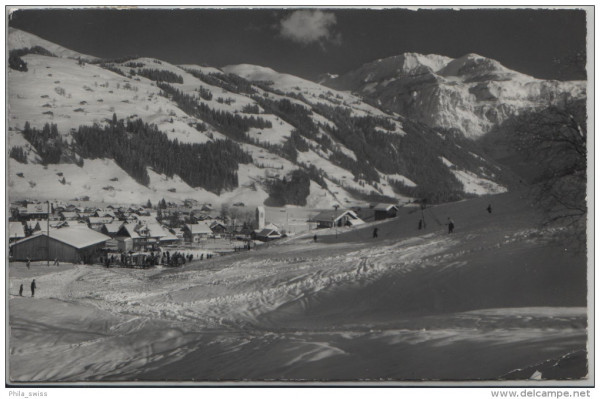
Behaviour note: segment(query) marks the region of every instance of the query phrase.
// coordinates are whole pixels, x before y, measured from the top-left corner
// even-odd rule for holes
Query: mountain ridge
[[[524,111],[567,102],[585,97],[586,83],[582,81],[570,81],[542,80],[507,68],[495,60],[472,53],[455,59],[431,54],[405,53],[372,62],[334,78],[322,78],[321,83],[332,88],[351,91],[374,101],[393,112],[422,122],[433,127],[445,129],[456,129],[469,138],[479,138],[510,117]]]
[[[146,57],[115,60],[91,60],[88,64],[75,59],[28,53],[22,57],[29,71],[8,70],[9,123],[7,148],[16,155],[9,159],[9,183],[11,196],[69,199],[84,196],[121,203],[166,200],[178,202],[194,197],[198,202],[260,205],[285,191],[297,193],[298,198],[283,197],[284,204],[323,208],[338,204],[346,207],[359,202],[397,202],[425,196],[445,200],[506,190],[502,169],[471,144],[456,136],[441,132],[364,102],[360,97],[266,67],[243,64],[218,68],[194,65],[173,65],[165,61]],[[208,143],[231,140],[252,157],[251,163],[237,163],[237,187],[218,193],[194,184],[203,180],[186,173],[179,175],[152,154],[139,153],[140,165],[131,165],[110,146],[102,152],[88,151],[88,158],[81,157],[82,131],[98,132],[118,125],[132,134],[147,134],[178,143],[174,148],[188,151]],[[45,161],[43,151],[60,146],[69,155],[57,163]],[[45,124],[55,125],[61,140],[43,134]],[[40,139],[34,144],[24,136],[26,122]],[[71,54],[53,45],[51,53]],[[28,46],[45,44],[29,38]],[[136,173],[122,169],[136,167]],[[210,173],[203,169],[191,173]],[[136,157],[131,151],[126,157]],[[81,166],[71,163],[74,158]]]

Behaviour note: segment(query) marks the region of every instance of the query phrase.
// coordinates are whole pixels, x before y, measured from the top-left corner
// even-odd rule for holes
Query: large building
[[[71,227],[52,230],[48,233],[43,231],[18,241],[11,245],[12,259],[22,261],[29,259],[33,261],[40,260],[53,260],[57,259],[63,262],[69,262],[78,263],[82,261],[87,263],[95,261],[105,243],[111,238],[86,227]]]

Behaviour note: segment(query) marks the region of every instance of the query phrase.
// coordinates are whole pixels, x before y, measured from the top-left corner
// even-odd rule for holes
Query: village
[[[11,203],[9,226],[9,254],[11,262],[27,262],[28,267],[33,263],[58,265],[62,262],[81,264],[98,264],[108,267],[131,267],[144,268],[156,266],[180,266],[193,261],[201,261],[231,253],[255,249],[268,242],[298,235],[316,236],[363,224],[396,216],[400,206],[393,204],[358,204],[349,209],[341,209],[337,205],[328,210],[304,210],[260,207],[250,208],[240,203],[230,206],[224,205],[215,210],[211,204],[200,204],[193,200],[187,200],[182,204],[167,203],[163,200],[153,207],[149,200],[144,206],[92,205],[80,202],[73,203],[53,201],[39,202],[25,200]]]

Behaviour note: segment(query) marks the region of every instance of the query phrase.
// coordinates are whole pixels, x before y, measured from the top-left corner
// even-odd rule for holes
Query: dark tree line
[[[22,57],[28,54],[35,54],[47,56],[56,57],[56,55],[44,48],[40,46],[33,46],[29,48],[14,49],[9,51],[9,67],[15,70],[24,72],[28,71],[27,63],[20,57]]]
[[[388,174],[401,174],[416,182],[418,187],[408,187],[400,183],[392,183],[392,187],[399,193],[418,198],[427,198],[432,202],[440,202],[456,200],[465,197],[462,184],[440,159],[440,155],[445,157],[458,166],[470,170],[489,165],[469,154],[467,148],[475,153],[479,151],[476,146],[454,134],[436,131],[424,125],[405,120],[403,122],[404,135],[379,131],[378,127],[391,132],[395,129],[394,124],[385,118],[373,116],[353,117],[349,109],[318,104],[313,107],[317,112],[335,123],[336,128],[323,126],[331,135],[355,153],[357,160],[352,159],[338,152],[334,152],[331,161],[351,171],[354,175],[371,183],[380,181],[376,170]]]
[[[222,133],[238,141],[248,141],[246,132],[251,128],[268,128],[272,127],[271,122],[262,118],[253,116],[248,117],[224,111],[211,109],[208,105],[198,101],[196,97],[188,95],[166,83],[158,82],[158,87],[168,96],[185,112],[189,115],[199,118],[213,126]]]
[[[117,67],[111,64],[102,62],[98,65],[102,68],[110,71],[125,77],[127,76]]]
[[[19,56],[11,54],[10,56],[9,54],[9,67],[14,70],[22,72],[27,72],[28,70],[27,63]]]
[[[305,206],[307,202],[306,199],[310,192],[310,177],[304,170],[295,170],[290,174],[289,178],[284,177],[282,180],[276,179],[272,181],[268,182],[268,187],[269,197],[266,203],[271,206],[283,206],[287,204],[294,205]]]
[[[9,155],[12,158],[21,163],[26,164],[28,163],[26,151],[20,146],[16,146],[11,148]]]
[[[318,131],[318,127],[313,121],[311,117],[312,112],[310,109],[298,104],[292,103],[289,99],[284,99],[277,101],[271,100],[267,98],[259,96],[254,96],[253,99],[264,109],[266,113],[272,113],[291,125],[295,127],[299,134],[310,139],[316,139]]]
[[[30,54],[34,54],[53,57],[56,57],[56,55],[43,47],[39,46],[33,46],[29,48],[27,48],[15,49],[10,51],[8,55],[13,55],[19,57],[26,56],[24,55]]]
[[[225,190],[233,189],[238,186],[237,170],[239,163],[252,163],[252,157],[241,149],[236,143],[228,140],[222,140],[200,144],[186,144],[171,140],[154,126],[145,123],[140,119],[124,122],[118,121],[104,127],[95,126],[82,126],[73,135],[79,153],[86,158],[111,158],[141,184],[147,185],[150,181],[146,170],[147,166],[157,172],[171,177],[176,174],[192,187],[201,187],[218,194]]]
[[[186,68],[185,71],[209,85],[219,87],[233,93],[242,94],[251,94],[255,93],[255,89],[252,87],[252,83],[241,77],[233,74],[213,73],[205,74],[197,70]]]
[[[182,84],[183,80],[182,76],[167,70],[152,69],[144,68],[137,71],[138,75],[142,76],[154,81],[159,82],[179,83]]]
[[[44,165],[59,163],[67,145],[58,132],[56,124],[50,124],[46,123],[41,130],[35,128],[31,128],[29,122],[26,122],[22,133],[24,137],[36,150]]]

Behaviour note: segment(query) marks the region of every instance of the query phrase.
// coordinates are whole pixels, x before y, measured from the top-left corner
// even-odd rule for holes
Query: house
[[[169,229],[170,233],[174,235],[179,241],[183,241],[184,239],[184,234],[182,229],[180,228],[173,228]]]
[[[277,227],[273,225],[264,228],[257,233],[256,234],[256,239],[265,242],[271,241],[282,238],[282,234],[281,233]]]
[[[138,250],[145,249],[146,243],[146,238],[140,235],[135,229],[136,225],[132,224],[123,224],[115,235],[114,237],[118,240],[118,246],[119,250],[124,251],[134,251]]]
[[[11,243],[20,239],[25,238],[25,233],[23,225],[21,222],[9,222],[9,242]]]
[[[50,207],[49,203],[37,203],[33,204],[27,204],[25,211],[23,216],[28,219],[43,219],[48,218],[50,211]]]
[[[62,220],[73,221],[77,220],[79,219],[79,215],[78,212],[72,211],[64,211],[60,213],[60,215]]]
[[[88,220],[89,227],[97,231],[101,229],[103,225],[114,222],[112,217],[89,217]]]
[[[94,212],[94,216],[99,217],[108,217],[115,218],[115,213],[111,210],[97,210]]]
[[[350,210],[326,210],[318,214],[311,219],[312,221],[317,223],[317,228],[330,228],[336,226],[340,227],[345,226],[349,226],[363,224],[364,222],[354,211]]]
[[[23,261],[28,259],[33,260],[52,260],[56,259],[62,262],[70,262],[77,263],[82,261],[89,263],[95,261],[95,258],[100,255],[106,241],[111,238],[86,227],[69,227],[56,230],[51,230],[49,234],[44,231],[20,240],[11,245],[11,251],[13,259]]]
[[[100,230],[101,233],[107,235],[111,237],[115,237],[123,224],[123,222],[118,221],[114,221],[112,222],[103,224]]]
[[[208,238],[212,233],[212,231],[209,226],[205,223],[198,223],[194,224],[185,224],[182,230],[184,234],[184,238],[186,242],[193,243],[197,243]]]
[[[393,218],[397,216],[398,210],[399,210],[397,206],[393,204],[385,204],[382,203],[373,205],[374,215],[374,220],[381,220],[389,218]]]
[[[166,245],[175,244],[182,240],[183,239],[176,236],[176,235],[172,233],[166,228],[162,226],[160,226],[160,227],[164,233],[164,235],[159,238],[159,243],[162,245]]]
[[[223,234],[228,232],[228,230],[224,223],[217,220],[215,220],[210,224],[210,228],[213,234]]]

